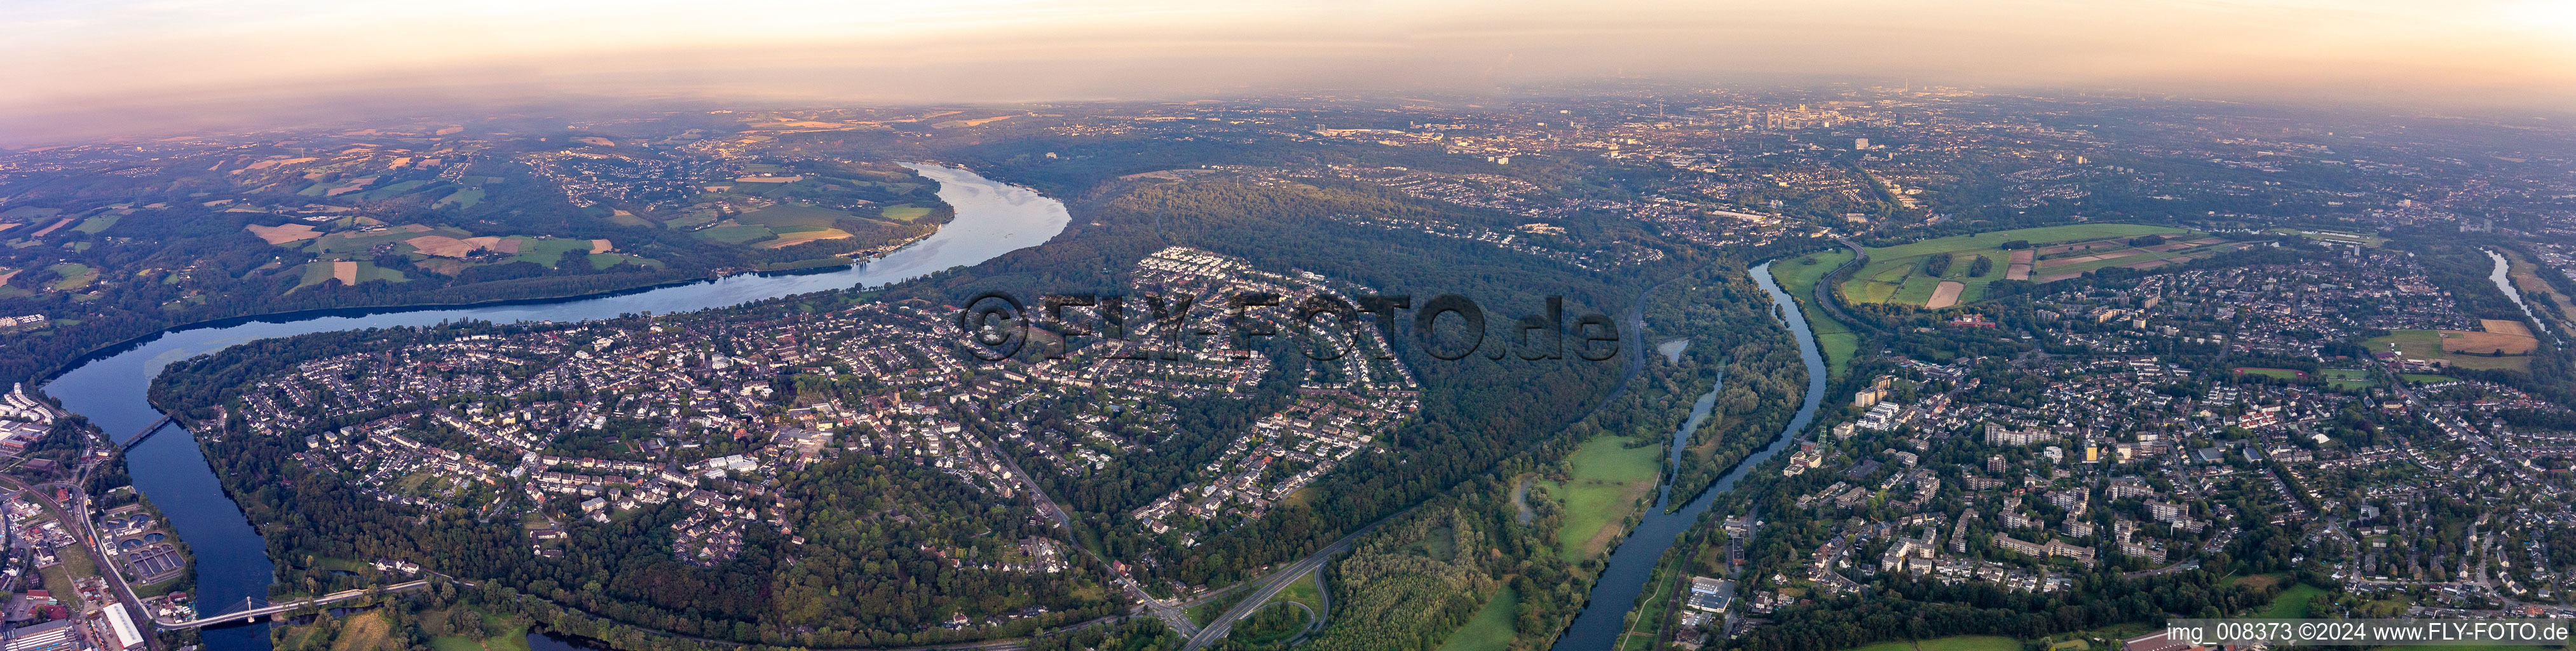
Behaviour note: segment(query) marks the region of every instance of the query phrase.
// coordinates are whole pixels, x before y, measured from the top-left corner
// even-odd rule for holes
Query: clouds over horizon
[[[2443,109],[2552,109],[2576,100],[2576,5],[2523,0],[2474,0],[2434,6],[2391,0],[2158,0],[2124,3],[2012,0],[1966,3],[1830,0],[1795,3],[1613,2],[1600,4],[1322,1],[1291,4],[1114,0],[1077,3],[988,0],[898,3],[782,0],[750,6],[664,0],[416,3],[301,0],[107,0],[73,3],[0,0],[0,56],[17,63],[0,71],[0,141],[165,122],[270,119],[365,101],[527,102],[567,96],[765,101],[979,102],[1157,98],[1315,86],[1475,90],[1519,83],[1612,76],[1715,77],[1746,74],[1904,77],[1928,83],[2123,89],[2290,102],[2375,102]]]

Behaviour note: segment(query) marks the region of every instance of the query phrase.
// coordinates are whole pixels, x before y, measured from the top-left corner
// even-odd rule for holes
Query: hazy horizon
[[[722,9],[675,2],[464,3],[344,6],[307,0],[116,0],[72,5],[18,3],[0,23],[1,51],[21,64],[0,73],[0,144],[20,145],[297,120],[582,101],[971,103],[1189,98],[1297,88],[1410,89],[1476,94],[1522,84],[1609,78],[1716,79],[1743,76],[1875,77],[1924,84],[2121,91],[2239,100],[2559,114],[2576,98],[2576,7],[2538,2],[2486,1],[2427,7],[2395,2],[2165,0],[2116,6],[2013,1],[1931,5],[1862,0],[1771,6],[1630,2],[1574,8],[1536,4],[1318,2],[1291,7],[1140,0],[1063,5],[1007,0],[941,4],[778,2],[751,9]]]

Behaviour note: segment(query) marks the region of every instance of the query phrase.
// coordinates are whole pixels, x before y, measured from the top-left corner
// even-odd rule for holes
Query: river
[[[830,272],[768,275],[739,275],[716,280],[612,295],[467,308],[379,310],[252,320],[211,327],[183,327],[93,356],[41,387],[120,441],[162,418],[145,400],[151,379],[170,363],[252,340],[360,328],[427,325],[467,319],[499,322],[592,320],[642,312],[669,313],[707,309],[796,294],[854,287],[874,287],[989,260],[1008,252],[1045,243],[1071,221],[1064,204],[1028,189],[992,181],[963,168],[905,164],[940,184],[939,196],[957,210],[955,218],[930,237],[875,260]],[[135,486],[163,512],[194,555],[199,609],[210,612],[231,611],[246,597],[266,598],[275,573],[262,539],[218,482],[192,435],[175,426],[129,451],[127,461]],[[207,651],[267,651],[266,623],[202,629]]]
[[[2503,294],[2518,306],[2532,324],[2543,334],[2549,335],[2562,346],[2564,340],[2558,340],[2557,334],[2550,328],[2547,321],[2538,317],[2532,310],[2510,277],[2510,263],[2504,256],[2493,250],[2481,250],[2494,261],[2489,278]]]
[[[1767,262],[1751,269],[1752,276],[1780,310],[1797,342],[1809,379],[1801,407],[1781,433],[1768,445],[1743,460],[1680,510],[1666,513],[1665,505],[1672,498],[1670,482],[1678,471],[1668,469],[1656,504],[1610,555],[1604,571],[1588,595],[1586,606],[1552,648],[1556,651],[1606,651],[1626,632],[1624,618],[1647,587],[1657,561],[1711,505],[1717,496],[1731,490],[1747,472],[1789,444],[1811,422],[1825,392],[1826,369],[1810,327],[1791,297],[1776,285]],[[1716,387],[1695,402],[1688,420],[1673,434],[1675,453],[1669,463],[1678,464],[1678,451],[1708,415],[1718,391]]]

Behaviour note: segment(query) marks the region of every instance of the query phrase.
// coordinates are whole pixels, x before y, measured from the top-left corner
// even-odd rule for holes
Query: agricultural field
[[[2204,256],[2224,245],[2223,241],[2176,228],[2126,224],[2076,224],[1947,237],[1869,250],[1870,261],[1838,287],[1845,299],[1855,303],[1892,303],[1937,309],[1974,303],[1983,298],[1985,287],[1994,281],[2032,279],[2042,282],[2075,277],[2086,271],[2112,266],[2151,268]],[[2174,236],[2172,241],[2132,247],[2131,239],[2149,235]],[[2000,247],[2015,240],[2029,243],[2030,248],[2007,250]]]
[[[2512,355],[2530,354],[2538,345],[2537,340],[2526,324],[2520,321],[2491,319],[2481,319],[2482,331],[2443,331],[2442,349],[2446,352],[2461,352]]]
[[[245,226],[246,230],[271,245],[282,245],[298,241],[317,238],[324,235],[309,224],[289,224],[277,226],[265,226],[253,224]]]
[[[328,254],[365,252],[380,244],[400,244],[412,239],[432,236],[460,239],[474,237],[471,232],[451,227],[434,227],[418,224],[403,225],[346,232],[331,233],[314,239],[312,243],[305,245],[304,251],[317,255]],[[409,249],[398,247],[398,252],[409,252]]]
[[[1549,492],[1564,502],[1565,516],[1556,538],[1560,556],[1571,562],[1602,555],[1608,550],[1610,541],[1621,532],[1617,525],[1636,509],[1637,501],[1652,496],[1660,473],[1661,447],[1652,445],[1634,448],[1624,447],[1632,438],[1601,435],[1586,442],[1568,460],[1570,481],[1548,484]]]
[[[394,283],[407,282],[411,279],[398,270],[383,268],[370,261],[342,261],[319,260],[305,264],[299,284],[289,292],[315,285],[335,281],[348,286],[353,286],[373,281],[384,281]]]
[[[2395,352],[2408,358],[2431,360],[2440,359],[2456,367],[2486,370],[2526,370],[2530,359],[2527,355],[2510,355],[2474,354],[2461,348],[2468,346],[2465,336],[2463,343],[2456,344],[2449,341],[2456,335],[2491,335],[2495,333],[2468,333],[2463,331],[2409,330],[2396,330],[2387,335],[2366,340],[2363,345],[2373,352]]]

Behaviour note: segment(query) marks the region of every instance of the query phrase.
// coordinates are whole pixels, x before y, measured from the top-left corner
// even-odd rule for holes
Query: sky
[[[580,97],[733,101],[978,102],[1171,98],[1252,94],[1280,88],[1373,88],[1487,92],[1517,84],[1620,76],[1720,80],[1739,75],[1812,75],[1902,79],[1925,84],[2130,90],[2215,98],[2555,112],[2576,104],[2576,2],[2517,0],[2002,0],[1998,1],[1802,0],[1798,2],[1206,0],[1025,0],[680,2],[673,0],[0,0],[0,113],[0,140],[342,112]]]

